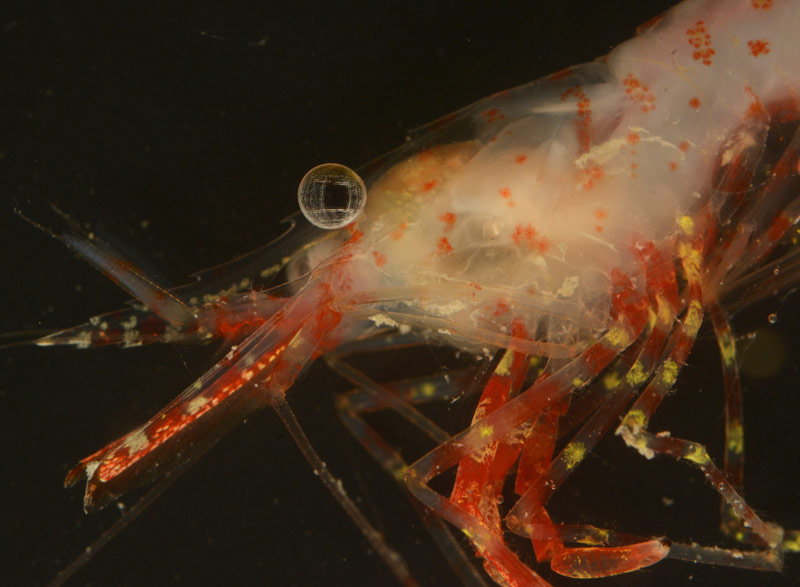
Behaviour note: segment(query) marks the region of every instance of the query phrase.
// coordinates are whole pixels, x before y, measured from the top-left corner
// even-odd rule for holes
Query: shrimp
[[[252,346],[241,343],[225,365],[225,372],[250,382],[261,373],[249,371],[249,355],[292,366],[290,348],[301,356],[335,352],[335,346],[396,327],[473,354],[496,356],[483,381],[487,388],[505,385],[506,372],[515,375],[507,383],[519,400],[545,402],[542,390],[566,377],[576,406],[553,394],[549,412],[539,405],[527,406],[521,421],[507,422],[508,407],[493,411],[485,394],[473,423],[450,439],[438,439],[439,445],[404,473],[413,494],[461,530],[479,552],[491,578],[510,584],[528,581],[555,560],[567,574],[596,573],[597,567],[582,570],[574,559],[598,552],[564,547],[563,542],[582,542],[556,534],[548,520],[530,521],[548,510],[536,505],[530,466],[575,469],[593,447],[545,428],[561,413],[577,422],[581,404],[593,409],[585,418],[603,413],[601,382],[619,379],[610,398],[625,403],[668,391],[693,342],[701,312],[714,312],[713,306],[727,291],[716,282],[728,274],[708,276],[699,269],[696,256],[714,255],[711,243],[728,242],[730,250],[754,256],[746,271],[764,255],[746,248],[752,241],[715,226],[701,205],[709,200],[698,187],[699,197],[680,204],[669,198],[671,190],[686,194],[686,188],[652,182],[661,149],[676,156],[664,162],[669,172],[690,169],[680,179],[688,181],[710,165],[701,140],[692,138],[685,152],[677,140],[646,126],[645,114],[662,113],[663,99],[640,75],[622,76],[622,92],[643,111],[636,123],[628,120],[625,134],[599,114],[612,112],[616,94],[586,91],[591,81],[613,79],[599,63],[534,88],[560,90],[533,114],[549,144],[565,146],[566,153],[548,152],[507,138],[464,128],[463,121],[476,120],[477,129],[500,127],[518,137],[528,122],[523,114],[509,115],[522,89],[494,99],[503,108],[474,107],[418,136],[404,151],[372,172],[366,215],[355,224],[298,253],[289,267],[302,278],[301,266],[313,269],[307,282],[253,301]],[[619,436],[646,457],[670,451],[714,474],[700,444],[680,444],[666,436],[648,437],[639,412],[627,405]],[[499,474],[484,463],[496,461],[500,451],[524,451],[516,470],[499,473],[514,480],[519,497],[507,501],[504,523],[491,518],[501,508],[472,498],[474,477]],[[539,190],[568,178],[576,193],[538,202],[519,197],[531,187],[510,181],[489,189],[486,168],[500,169],[499,154],[510,145],[518,150],[503,176],[519,181],[515,166],[532,165]],[[754,155],[747,149],[760,140],[751,128],[732,127],[720,141],[740,132],[741,143],[705,145],[706,150],[743,158]],[[531,540],[544,564],[521,562],[495,527],[500,523]],[[113,501],[117,490],[104,493],[93,478],[116,448],[83,462],[92,500]],[[631,159],[627,177],[607,170],[616,160],[597,146],[623,146]],[[641,566],[664,556],[671,545],[646,535],[638,544],[650,554],[637,560]],[[488,216],[481,200],[449,198],[448,193],[468,193],[470,187],[496,196],[496,212]],[[129,453],[153,444],[152,428],[140,428],[121,442]],[[456,478],[446,494],[433,492],[429,483],[437,468],[451,469]],[[387,206],[387,201],[408,192],[428,195],[441,209],[404,202],[402,206]],[[48,342],[96,341],[102,321]],[[170,304],[154,313],[171,324],[192,323],[179,305]],[[645,178],[654,193],[645,204],[620,199]],[[752,525],[759,519],[724,487],[728,505]],[[127,315],[117,330],[126,344],[144,342],[138,329],[126,329]],[[294,379],[277,368],[268,380],[278,388],[288,386]],[[705,33],[693,22],[703,59],[723,59],[703,48]],[[774,526],[763,525],[759,537],[777,550]],[[536,436],[565,446],[524,450]],[[543,378],[527,381],[538,369],[529,359],[545,357]],[[209,400],[193,391],[193,413],[201,413]],[[650,324],[645,300],[656,297],[655,324]],[[201,331],[241,337],[245,333],[205,327]],[[495,500],[504,495],[496,481],[486,484]],[[266,326],[274,328],[276,344],[258,334]],[[708,560],[722,552],[685,549]],[[519,218],[551,218],[545,223],[515,222]],[[717,269],[738,257],[718,255]],[[437,173],[414,184],[419,170]],[[616,192],[608,187],[616,180],[629,186]],[[594,193],[604,206],[579,198]],[[196,331],[180,328],[172,340]],[[590,132],[607,125],[601,140]],[[580,357],[590,368],[574,371]],[[105,258],[83,247],[85,257]],[[560,225],[553,219],[568,217],[571,222]],[[695,147],[704,155],[692,162]],[[725,311],[718,331],[725,333]],[[768,239],[771,247],[783,233]],[[784,231],[795,221],[788,215]],[[133,330],[139,339],[124,339]],[[745,219],[761,219],[755,211]],[[759,119],[752,128],[765,128]],[[268,322],[277,313],[284,319]],[[714,476],[715,486],[726,481]]]

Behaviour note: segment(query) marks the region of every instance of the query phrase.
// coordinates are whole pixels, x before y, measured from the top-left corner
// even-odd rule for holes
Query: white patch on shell
[[[398,327],[399,323],[390,317],[385,314],[380,313],[367,317],[378,327],[385,326],[394,327]]]
[[[101,462],[97,460],[93,460],[86,464],[85,469],[85,474],[87,479],[91,479],[91,478]]]
[[[129,434],[122,446],[122,448],[127,448],[130,453],[136,453],[146,448],[149,443],[147,436],[143,429],[141,428]]]
[[[208,398],[204,396],[200,395],[190,400],[186,406],[185,411],[188,415],[193,415],[203,408],[208,402]]]
[[[574,275],[565,278],[561,285],[555,293],[559,296],[565,298],[571,297],[573,295],[579,284],[579,276]]]
[[[85,349],[90,347],[92,342],[91,337],[91,333],[87,331],[88,332],[82,332],[75,337],[71,341],[73,345],[80,349]]]
[[[120,323],[123,328],[127,331],[135,329],[137,325],[137,316],[133,315],[126,321]]]
[[[460,300],[454,300],[446,304],[431,304],[426,306],[426,310],[434,314],[442,316],[449,316],[465,308],[465,304]]]
[[[126,329],[123,335],[123,346],[127,348],[141,345],[141,341],[139,337],[140,336],[138,330],[132,330]]]

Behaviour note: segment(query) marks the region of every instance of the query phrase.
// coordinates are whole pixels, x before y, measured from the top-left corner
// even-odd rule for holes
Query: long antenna
[[[401,584],[408,587],[415,587],[419,585],[411,575],[403,558],[388,545],[382,534],[377,531],[345,491],[340,481],[333,477],[326,465],[314,448],[296,418],[294,413],[282,393],[274,393],[271,398],[271,404],[304,456],[311,465],[313,470],[342,508],[355,524],[377,554],[385,563]]]
[[[106,546],[153,503],[187,470],[192,461],[174,467],[169,471],[132,506],[123,510],[121,516],[64,568],[55,577],[48,585],[48,587],[59,587],[72,577],[85,566]]]

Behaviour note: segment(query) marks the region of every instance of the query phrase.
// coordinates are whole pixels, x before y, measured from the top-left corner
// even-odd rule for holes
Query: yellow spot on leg
[[[436,393],[436,388],[434,384],[429,382],[426,382],[420,385],[420,393],[422,397],[431,397]]]
[[[608,391],[616,389],[619,385],[621,381],[619,374],[615,371],[606,374],[603,379],[603,384]]]
[[[606,333],[605,337],[609,344],[617,348],[627,348],[629,341],[629,337],[627,331],[623,328],[617,326],[613,327]]]
[[[624,418],[621,426],[630,429],[633,433],[637,433],[641,430],[645,428],[647,424],[647,420],[643,411],[639,409],[635,409],[630,411]]]
[[[687,236],[692,236],[694,232],[695,226],[693,219],[690,217],[685,215],[678,218],[678,223],[681,228]]]
[[[694,300],[690,303],[685,322],[688,330],[688,334],[692,335],[698,331],[702,323],[702,307],[699,301]]]
[[[722,358],[725,365],[728,367],[736,363],[736,349],[730,336],[723,336],[718,341]]]
[[[800,531],[794,530],[786,533],[783,544],[785,551],[790,552],[800,552]]]
[[[626,378],[629,383],[637,387],[641,385],[646,381],[647,377],[641,362],[637,360],[632,366],[627,374]]]
[[[700,445],[692,444],[684,458],[700,465],[704,465],[710,463],[710,458],[705,448]]]
[[[729,451],[735,454],[742,454],[744,449],[744,445],[743,428],[741,422],[736,422],[731,424],[728,430],[727,447]]]
[[[495,373],[499,376],[503,377],[508,376],[511,372],[511,368],[513,361],[513,351],[506,350],[503,357],[498,365],[495,370]]]
[[[568,444],[563,451],[563,457],[567,469],[571,470],[584,459],[586,448],[584,444],[579,442],[574,442]]]
[[[674,360],[670,359],[665,361],[662,367],[662,381],[666,386],[670,387],[674,384],[678,374],[679,369],[677,364]]]

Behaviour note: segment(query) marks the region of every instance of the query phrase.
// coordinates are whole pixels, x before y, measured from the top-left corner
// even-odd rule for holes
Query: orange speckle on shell
[[[438,180],[434,179],[423,183],[422,187],[423,191],[430,191],[437,185],[438,181]]]
[[[500,316],[505,314],[510,311],[510,307],[508,303],[502,300],[501,300],[496,303],[494,314],[496,316]]]
[[[401,240],[405,234],[407,229],[407,222],[402,222],[395,230],[390,233],[390,237],[394,240]]]
[[[445,232],[446,232],[452,229],[455,223],[456,219],[456,214],[452,212],[446,212],[440,215],[439,215],[438,219],[445,224],[445,229],[444,227]]]
[[[351,234],[350,238],[346,241],[345,245],[354,244],[358,242],[362,239],[364,235],[363,231],[356,229],[352,229],[348,226],[348,230],[350,230]]]
[[[438,240],[437,245],[437,253],[440,255],[445,255],[449,254],[453,252],[453,248],[449,241],[446,237],[443,237]]]
[[[372,252],[376,266],[381,267],[385,265],[387,261],[386,255],[381,253],[377,251]]]
[[[506,117],[501,111],[496,108],[486,110],[480,114],[480,115],[488,121],[486,122],[493,123]]]
[[[525,226],[519,224],[516,226],[512,235],[512,239],[516,245],[524,241],[527,242],[529,249],[533,249],[535,242],[536,230],[530,222]]]
[[[512,200],[512,192],[509,186],[505,186],[499,190],[499,195],[507,202],[510,207],[514,207],[514,203]]]
[[[583,172],[584,180],[581,185],[584,190],[590,190],[595,187],[595,185],[605,178],[605,173],[603,169],[597,165],[593,164],[584,169]]]
[[[550,241],[546,237],[542,237],[537,240],[536,245],[537,249],[540,254],[545,254],[549,250],[550,246]]]
[[[702,63],[707,66],[712,65],[712,59],[715,54],[715,50],[711,46],[711,36],[703,21],[699,20],[693,28],[689,28],[686,32],[689,44],[696,50],[691,54],[693,59]]]
[[[769,42],[764,40],[748,40],[747,43],[749,49],[751,53],[754,57],[770,53]]]

